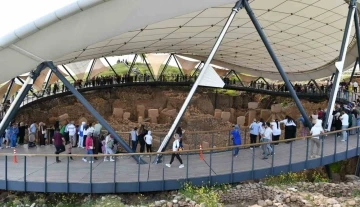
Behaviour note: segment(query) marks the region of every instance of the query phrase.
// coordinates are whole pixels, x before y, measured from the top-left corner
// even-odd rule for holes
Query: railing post
[[[165,189],[165,177],[164,179],[165,175],[165,167],[164,167],[166,162],[165,157],[166,159],[166,155],[164,153],[163,157],[162,172],[162,191],[166,190]],[[188,165],[187,163],[187,167],[188,169]]]
[[[138,168],[138,192],[140,192],[140,157],[139,155]]]
[[[319,136],[319,137],[321,140],[321,149],[322,147],[321,152],[321,160],[320,164],[322,167],[323,163],[322,165],[323,162],[323,158],[324,148],[325,141],[324,136]]]
[[[7,167],[8,163],[7,165],[8,160],[8,156],[6,154],[5,156],[5,190],[8,190],[8,172]]]
[[[359,136],[360,132],[358,131],[360,128],[357,128],[356,136],[357,138],[357,145],[356,154],[359,155]]]
[[[255,162],[254,164],[255,160],[256,147],[254,145],[253,149],[252,162],[252,173],[251,171],[252,175],[252,179],[254,179],[254,166]]]
[[[116,191],[116,169],[117,161],[117,157],[115,157],[114,166],[114,175],[113,180],[114,186],[113,193],[116,193],[117,189]]]
[[[233,170],[234,166],[233,167],[234,163],[234,157],[235,156],[231,156],[231,173],[230,177],[231,175],[230,179],[230,183],[233,183],[233,179],[234,181],[233,177],[233,173],[234,169]],[[230,154],[232,155],[232,153]]]
[[[288,167],[289,165],[289,170],[287,171],[291,172],[292,168],[291,163],[292,165],[292,156],[293,142],[295,141],[291,141],[290,144],[290,154],[289,159],[289,163]]]
[[[47,193],[47,156],[45,156],[45,160],[44,173],[44,193]]]
[[[25,155],[24,157],[24,191],[25,193],[27,189],[26,182],[27,182],[26,179],[27,181],[26,176],[26,172],[27,172],[26,168],[27,162],[26,164],[27,160]]]
[[[346,159],[348,159],[348,147],[350,135],[350,130],[348,130],[346,131],[347,135],[346,146]]]
[[[92,170],[93,162],[94,158],[92,154],[90,157],[91,162],[90,160],[90,191],[91,195],[93,191],[92,188]]]
[[[308,169],[308,165],[309,151],[309,138],[306,138],[306,154],[305,165],[305,169]]]
[[[272,154],[271,169],[271,174],[274,175],[274,164],[275,150],[275,145],[276,147],[275,143],[273,146],[272,144],[272,150],[273,148]]]
[[[187,151],[186,156],[187,161],[186,170],[186,182],[188,182],[188,178],[189,170],[188,165],[189,167],[189,154]]]
[[[333,134],[335,135],[334,148],[334,156],[333,154],[334,158],[334,162],[336,162],[337,147],[337,133]]]
[[[209,174],[209,183],[211,187],[212,184],[212,150],[210,150],[210,159]]]
[[[66,179],[67,189],[67,193],[69,193],[69,161],[70,163],[69,159],[71,158],[67,157],[67,166]]]

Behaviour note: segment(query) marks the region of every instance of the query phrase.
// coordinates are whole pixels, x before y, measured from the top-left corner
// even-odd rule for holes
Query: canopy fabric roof
[[[102,59],[97,59],[90,75],[89,78],[90,79],[96,76],[102,72],[109,70],[109,67],[106,67],[101,60]]]
[[[6,72],[0,78],[0,83],[33,69],[41,62],[45,60],[53,60],[57,65],[78,62],[100,57],[141,53],[176,53],[204,61],[208,55],[228,16],[236,0],[182,0],[181,2],[173,0],[133,0],[129,1],[119,0],[100,0],[94,1],[81,0],[54,12],[18,29],[6,36],[0,39],[0,68]],[[331,75],[335,70],[334,62],[338,57],[348,9],[348,4],[343,0],[249,0],[251,6],[289,78],[294,81],[320,78]],[[280,79],[279,74],[249,18],[243,9],[236,16],[217,53],[212,63],[242,73],[266,77],[270,79]],[[350,45],[345,64],[345,68],[349,67],[355,60],[358,55],[354,43],[354,29],[351,35],[353,41]]]
[[[7,82],[3,85],[0,87],[0,97],[3,97],[7,91],[9,86],[11,82],[12,81],[9,81]],[[9,93],[9,96],[7,97],[10,97],[16,93],[21,87],[21,85],[19,85],[15,83],[14,83]]]
[[[191,73],[195,68],[195,66],[199,64],[199,61],[190,61],[180,57],[181,56],[175,55],[175,58],[179,61],[180,65],[183,70],[185,74],[190,75]]]
[[[166,54],[148,54],[147,53],[146,58],[149,62],[153,71],[153,74],[156,76],[160,75],[159,74],[161,65],[168,59],[170,55]]]

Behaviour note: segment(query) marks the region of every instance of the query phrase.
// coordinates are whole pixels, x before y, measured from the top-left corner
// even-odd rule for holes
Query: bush
[[[217,207],[220,200],[219,189],[224,188],[222,189],[228,188],[224,185],[220,186],[210,186],[212,187],[206,186],[196,187],[194,186],[190,183],[185,183],[180,191],[180,193],[186,197],[191,199],[197,202],[198,203],[203,203],[208,207]]]
[[[278,176],[271,176],[266,178],[265,180],[265,184],[268,185],[283,185],[290,184],[298,182],[308,182],[308,180],[305,171],[301,171],[303,172],[296,173],[290,172],[285,174],[281,174]]]

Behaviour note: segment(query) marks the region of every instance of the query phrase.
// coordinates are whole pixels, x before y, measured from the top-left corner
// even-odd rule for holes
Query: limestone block
[[[123,118],[123,115],[124,113],[122,108],[113,108],[113,116],[119,118]]]
[[[144,122],[144,118],[141,116],[139,116],[138,119],[138,123],[141,124]]]
[[[259,104],[258,102],[249,102],[248,105],[248,109],[257,109]]]
[[[190,150],[190,145],[188,144],[184,144],[183,142],[183,149],[186,150]]]
[[[204,141],[202,143],[202,149],[206,149],[210,148],[210,144],[208,142]]]
[[[158,123],[157,118],[158,117],[150,117],[150,123],[155,124],[157,124]]]
[[[216,118],[220,119],[221,117],[222,112],[215,112],[214,118]]]
[[[48,122],[49,122],[50,125],[52,125],[56,123],[57,120],[58,122],[58,118],[56,117],[50,117]]]
[[[130,117],[130,112],[124,112],[123,114],[123,118],[124,120],[128,120]]]
[[[269,119],[270,118],[272,113],[271,114],[271,110],[266,109],[262,109],[260,112],[260,117],[264,119],[265,121]]]
[[[143,105],[137,105],[137,116],[139,117],[142,116],[140,117],[145,117],[145,106]]]
[[[59,122],[65,121],[69,119],[69,115],[67,113],[60,115],[58,118]]]
[[[148,109],[148,116],[151,117],[158,117],[159,115],[159,110],[157,109]]]
[[[245,124],[245,116],[240,116],[238,117],[237,118],[237,124],[240,126],[244,126]]]
[[[219,113],[221,114],[222,110],[219,109],[215,109],[214,114],[215,118],[216,116],[216,114]]]
[[[279,104],[275,104],[271,105],[271,112],[276,113],[281,113],[282,111],[282,106]]]
[[[221,115],[221,119],[224,121],[229,121],[230,119],[231,113],[229,112],[222,112]]]
[[[248,113],[248,123],[247,121],[248,124],[253,122],[253,121],[256,117],[256,111],[254,110],[249,110]]]

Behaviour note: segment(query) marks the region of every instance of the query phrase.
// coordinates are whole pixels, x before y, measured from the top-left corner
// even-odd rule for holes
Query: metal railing
[[[202,149],[186,150],[180,152],[185,168],[178,169],[179,164],[177,159],[169,169],[165,164],[169,163],[173,152],[153,153],[138,153],[114,154],[115,162],[103,162],[102,158],[108,155],[88,155],[88,160],[100,158],[93,163],[86,163],[79,159],[86,155],[78,153],[83,149],[73,149],[75,154],[65,154],[57,155],[65,162],[55,163],[55,154],[45,154],[50,148],[24,149],[24,153],[17,154],[17,163],[13,163],[13,153],[0,153],[0,172],[0,189],[9,190],[43,192],[107,193],[155,191],[179,189],[184,182],[191,182],[195,185],[210,184],[233,183],[247,180],[264,178],[267,176],[313,168],[350,158],[359,155],[359,139],[358,126],[345,130],[349,135],[347,141],[340,141],[341,138],[337,136],[340,131],[329,132],[320,136],[320,147],[318,156],[312,158],[310,153],[312,137],[303,137],[286,140],[271,142],[274,154],[266,160],[262,160],[262,152],[258,147],[263,145],[262,143],[250,144]],[[138,164],[132,159],[126,159],[136,155],[143,155],[143,159],[149,164]],[[163,162],[159,164],[150,164],[157,154],[163,154]],[[231,156],[235,148],[240,148],[238,157]],[[199,153],[203,153],[204,160],[200,159]],[[75,161],[70,161],[69,156],[75,157]],[[30,153],[33,149],[35,152]]]
[[[107,86],[113,86],[115,87],[130,83],[132,84],[141,83],[141,84],[153,82],[160,83],[192,83],[195,81],[195,77],[190,77],[186,78],[178,78],[180,79],[172,78],[167,78],[152,80],[154,79],[146,79],[146,81],[143,79],[133,79],[129,80],[121,79],[122,80],[111,79],[111,81],[99,82],[94,82],[90,81],[86,83],[82,84],[77,84],[72,81],[72,85],[78,89],[92,89],[96,90],[100,87]],[[275,85],[267,85],[244,83],[245,85],[243,87],[239,81],[232,80],[230,81],[226,81],[226,86],[231,86],[231,88],[236,89],[243,90],[247,88],[251,89],[284,93],[289,93],[280,87],[280,88]],[[62,86],[58,86],[58,89],[54,91],[52,87],[47,89],[36,92],[37,97],[30,92],[26,97],[20,106],[23,106],[34,101],[50,96],[63,93],[68,92],[67,88]],[[297,90],[297,94],[307,95],[306,94],[314,96],[322,94],[326,94],[330,91],[326,88],[323,90],[316,89],[318,88],[313,89],[308,86],[303,86],[301,91]],[[356,93],[350,92],[339,92],[337,96],[351,101],[355,101],[358,98]]]

